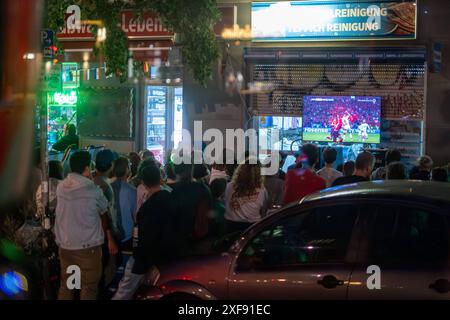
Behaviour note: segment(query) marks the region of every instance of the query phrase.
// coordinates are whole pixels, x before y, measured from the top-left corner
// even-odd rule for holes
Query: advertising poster
[[[417,10],[416,1],[365,1],[361,2],[347,1],[321,1],[317,2],[307,1],[290,1],[285,2],[252,2],[252,36],[255,41],[300,41],[349,40],[396,39],[416,39],[416,18]]]

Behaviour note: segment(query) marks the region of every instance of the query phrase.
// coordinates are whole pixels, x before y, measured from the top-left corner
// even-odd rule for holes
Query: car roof
[[[300,203],[305,203],[318,200],[360,196],[362,195],[370,197],[381,197],[379,196],[397,197],[426,198],[432,200],[436,200],[448,202],[450,203],[450,183],[426,181],[406,180],[379,180],[375,181],[356,183],[329,188],[313,194],[309,195],[302,199]]]

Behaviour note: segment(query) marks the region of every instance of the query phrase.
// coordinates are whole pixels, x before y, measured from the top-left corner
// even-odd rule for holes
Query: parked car
[[[412,181],[374,181],[331,188],[306,197],[299,202],[283,208],[246,230],[225,253],[215,256],[194,259],[163,267],[159,279],[153,287],[145,283],[136,294],[136,299],[389,299],[450,299],[450,247],[450,184],[443,183]],[[380,267],[380,289],[367,286],[368,279],[373,286],[372,266]]]

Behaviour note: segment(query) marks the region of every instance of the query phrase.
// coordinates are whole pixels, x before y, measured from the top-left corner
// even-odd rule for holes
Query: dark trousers
[[[132,254],[132,238],[125,242],[117,242],[118,246],[118,251],[117,255],[113,256],[109,255],[109,249],[107,243],[107,239],[102,247],[102,276],[100,281],[99,290],[99,299],[104,300],[110,298],[110,294],[108,288],[114,281],[117,271],[120,266],[125,266],[125,260],[123,254],[126,253]]]

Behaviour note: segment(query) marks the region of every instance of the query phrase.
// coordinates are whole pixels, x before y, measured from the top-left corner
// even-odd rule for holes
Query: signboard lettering
[[[161,19],[151,12],[145,12],[140,20],[132,11],[123,11],[121,14],[121,19],[120,21],[122,29],[129,38],[140,38],[163,37],[170,37],[174,34],[162,25]],[[95,39],[91,26],[82,24],[79,28],[70,28],[67,26],[68,20],[66,20],[66,26],[57,34],[58,40],[67,40],[71,39],[82,40],[91,40]]]

